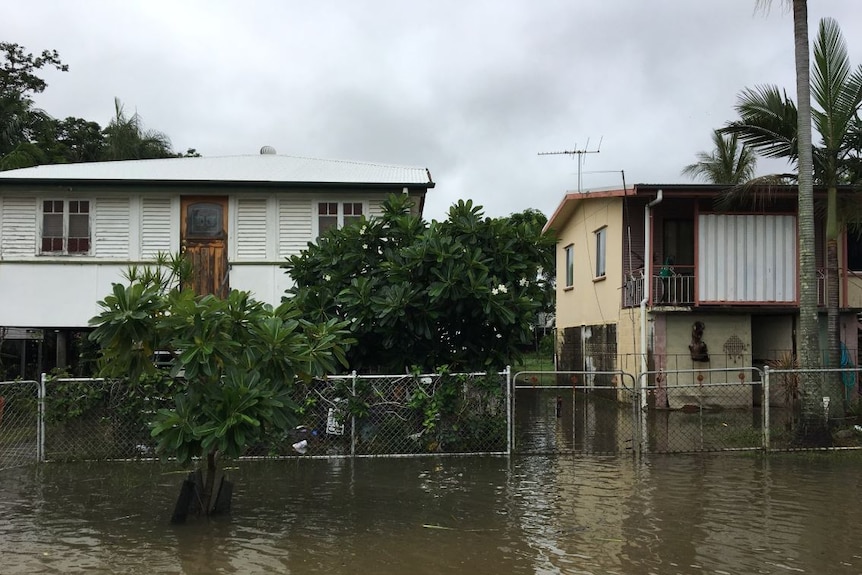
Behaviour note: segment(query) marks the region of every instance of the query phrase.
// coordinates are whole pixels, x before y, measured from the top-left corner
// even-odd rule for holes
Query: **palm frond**
[[[740,209],[758,211],[773,203],[779,191],[784,191],[787,185],[791,184],[797,180],[796,174],[786,173],[782,174],[770,174],[753,178],[730,187],[718,195],[713,203],[717,211],[730,211]]]
[[[795,162],[798,153],[797,146],[797,109],[795,104],[786,93],[775,86],[765,85],[743,90],[735,107],[740,116],[739,120],[729,123],[719,130],[722,134],[735,134],[747,145],[763,156],[773,158],[787,158]]]
[[[700,152],[696,155],[698,162],[685,166],[681,173],[695,180],[699,179],[709,183],[729,184],[734,185],[752,178],[755,171],[757,159],[752,150],[739,142],[737,135],[733,134],[725,136],[717,130],[712,133],[712,138],[715,149],[712,153]]]

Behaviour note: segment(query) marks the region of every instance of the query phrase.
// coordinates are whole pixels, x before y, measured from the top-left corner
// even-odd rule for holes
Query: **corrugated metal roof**
[[[46,165],[0,172],[0,179],[33,180],[131,181],[246,182],[342,183],[421,185],[433,188],[429,171],[425,168],[380,164],[354,161],[332,160],[272,154],[213,157],[196,157]]]

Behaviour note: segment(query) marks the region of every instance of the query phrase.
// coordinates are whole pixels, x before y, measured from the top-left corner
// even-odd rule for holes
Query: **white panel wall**
[[[123,196],[112,196],[110,197],[100,197],[95,200],[94,212],[92,222],[93,253],[96,257],[128,259],[130,243],[130,198]]]
[[[796,298],[797,259],[796,220],[793,215],[741,215],[708,214],[698,216],[698,297],[701,302],[794,302]]]
[[[86,327],[90,318],[98,314],[101,308],[96,304],[111,292],[113,282],[126,283],[121,274],[127,267],[120,264],[115,265],[86,263],[71,263],[48,265],[36,263],[0,263],[0,317],[0,325],[26,327]]]
[[[34,257],[37,252],[37,231],[39,227],[37,216],[37,200],[33,198],[3,197],[0,210],[0,257],[6,259],[18,257]]]
[[[231,268],[231,274],[230,278],[231,288],[251,292],[255,299],[277,306],[285,294],[285,290],[292,287],[293,283],[286,271],[278,265],[248,265],[234,264]]]

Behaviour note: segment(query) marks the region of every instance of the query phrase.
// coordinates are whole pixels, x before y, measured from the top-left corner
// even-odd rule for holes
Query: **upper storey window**
[[[43,200],[42,207],[41,252],[42,254],[89,254],[91,245],[90,232],[90,202],[86,200]]]

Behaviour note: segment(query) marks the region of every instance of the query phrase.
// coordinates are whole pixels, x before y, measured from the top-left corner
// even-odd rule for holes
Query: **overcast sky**
[[[167,133],[177,151],[193,147],[206,157],[255,153],[266,144],[283,154],[428,167],[437,186],[427,198],[425,217],[441,219],[455,200],[471,198],[494,217],[534,207],[550,215],[567,190],[578,190],[578,161],[573,155],[539,156],[539,152],[600,148],[600,153],[583,156],[582,189],[621,185],[624,170],[626,183],[684,183],[679,171],[701,151],[711,151],[710,131],[735,117],[733,107],[741,88],[767,83],[782,86],[795,96],[792,15],[776,0],[769,14],[754,13],[755,0],[371,0],[127,1],[58,1],[5,2],[0,25],[3,40],[21,44],[32,52],[56,48],[70,71],[45,73],[49,88],[37,98],[37,105],[56,117],[76,116],[108,124],[115,96],[141,115],[146,127]],[[809,0],[809,30],[813,42],[820,17],[831,16],[840,22],[854,66],[862,63],[862,0]]]

